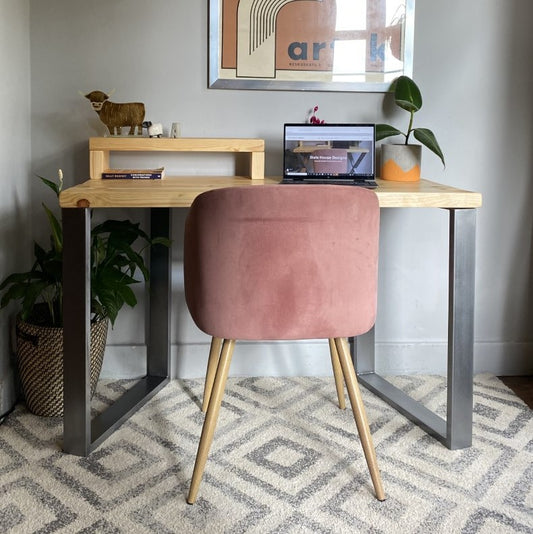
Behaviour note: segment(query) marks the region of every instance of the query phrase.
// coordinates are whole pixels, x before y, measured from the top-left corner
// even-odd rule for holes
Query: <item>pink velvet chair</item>
[[[191,207],[185,224],[184,269],[186,302],[192,317],[198,327],[213,338],[210,362],[215,379],[207,378],[208,390],[204,396],[207,409],[187,501],[191,504],[195,502],[215,429],[232,356],[235,340],[270,340],[329,339],[333,363],[339,362],[377,499],[384,500],[384,495],[375,452],[356,376],[345,337],[361,335],[374,326],[376,314],[379,225],[379,207],[376,193],[363,188],[326,185],[286,185],[250,186],[210,190],[198,196]]]

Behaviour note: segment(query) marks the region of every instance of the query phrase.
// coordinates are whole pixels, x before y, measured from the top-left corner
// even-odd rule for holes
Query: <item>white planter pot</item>
[[[381,178],[386,180],[414,182],[420,180],[421,158],[422,145],[388,144],[383,144],[381,148]]]

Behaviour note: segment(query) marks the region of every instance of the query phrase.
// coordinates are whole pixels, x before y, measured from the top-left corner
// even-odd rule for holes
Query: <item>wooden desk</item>
[[[247,177],[182,176],[184,177],[168,177],[162,180],[90,180],[65,190],[60,194],[60,207],[65,208],[153,208],[157,207],[166,208],[189,207],[196,196],[203,192],[217,188],[241,186],[258,186],[279,183],[280,177],[251,180]],[[377,194],[381,208],[399,207],[450,208],[477,208],[481,206],[481,194],[459,189],[426,180],[411,183],[405,182],[394,182],[377,179],[378,188],[373,191]]]
[[[91,180],[63,191],[60,196],[64,234],[64,447],[65,452],[87,456],[121,424],[169,381],[170,337],[171,254],[165,247],[153,247],[150,260],[151,269],[148,348],[147,353],[147,376],[104,413],[91,421],[90,411],[89,371],[90,251],[90,208],[149,208],[151,213],[151,231],[153,235],[170,236],[172,208],[188,207],[197,195],[210,189],[243,185],[254,187],[278,182],[280,178],[252,179],[245,177],[213,177],[189,176],[147,181],[115,180]],[[448,345],[448,401],[446,421],[413,400],[375,373],[374,344],[374,330],[352,341],[353,354],[360,382],[384,399],[451,449],[471,446],[472,432],[473,342],[475,262],[475,209],[481,206],[481,195],[424,180],[417,183],[401,183],[378,180],[376,192],[381,208],[425,207],[449,210],[449,322]]]

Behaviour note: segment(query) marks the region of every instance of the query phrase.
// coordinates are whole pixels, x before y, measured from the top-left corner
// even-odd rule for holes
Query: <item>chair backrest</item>
[[[313,164],[314,172],[318,173],[343,174],[347,173],[347,166],[348,162],[347,157],[347,149],[337,148],[332,148],[328,149],[318,149],[313,152],[310,157]]]
[[[198,327],[209,335],[227,339],[310,339],[344,337],[362,334],[373,326],[376,314],[379,225],[379,206],[376,194],[365,188],[328,185],[285,185],[251,186],[213,190],[199,195],[191,206],[185,225],[184,268],[186,301],[192,317]]]

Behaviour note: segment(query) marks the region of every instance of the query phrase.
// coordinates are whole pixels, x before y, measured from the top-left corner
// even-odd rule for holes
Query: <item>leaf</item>
[[[56,183],[44,178],[45,177],[38,176],[39,179],[46,185],[55,192],[56,196],[60,196],[59,195],[61,189],[60,185],[56,184]]]
[[[0,290],[4,289],[10,285],[15,285],[27,283],[31,283],[32,275],[31,271],[24,273],[14,273],[5,278],[0,285]]]
[[[443,154],[441,149],[432,131],[428,129],[424,128],[415,128],[413,131],[415,138],[419,141],[430,150],[436,154],[441,160],[444,167],[445,167],[445,162]]]
[[[0,307],[4,307],[8,305],[11,300],[17,300],[21,299],[25,296],[27,289],[26,285],[18,284],[12,284],[9,288],[4,294],[0,302]]]
[[[120,269],[109,265],[101,269],[95,274],[94,279],[95,283],[99,284],[103,287],[108,287],[113,288],[117,284],[129,285],[139,283],[139,281],[132,277],[127,274]]]
[[[398,106],[407,111],[412,112],[416,112],[422,108],[422,98],[420,90],[414,81],[407,76],[401,76],[394,81],[394,91],[395,101]]]
[[[127,257],[128,257],[130,265],[130,272],[133,276],[137,267],[141,272],[145,281],[149,280],[149,273],[148,269],[145,264],[142,256],[131,249],[125,251]]]
[[[172,240],[169,239],[164,237],[156,237],[151,240],[151,244],[154,245],[159,245],[164,246],[168,248],[172,246]]]
[[[62,229],[61,225],[55,216],[47,206],[43,203],[43,207],[47,215],[49,223],[51,228],[54,247],[57,252],[62,252],[63,244],[63,240]]]
[[[137,303],[137,299],[134,293],[130,287],[128,286],[118,286],[117,289],[120,293],[125,303],[129,305],[130,307],[134,307]]]
[[[33,310],[36,302],[43,292],[48,286],[48,283],[44,281],[35,283],[30,284],[32,285],[27,286],[22,299],[21,299],[21,316],[23,319],[27,319]]]
[[[376,124],[376,141],[379,141],[388,137],[399,135],[405,135],[399,130],[389,125],[385,124]]]
[[[108,233],[109,235],[108,240],[112,243],[118,242],[122,244],[127,243],[131,245],[137,238],[141,238],[149,242],[149,237],[140,227],[140,223],[133,223],[128,220],[119,221],[117,220],[107,220],[98,225],[92,230],[95,235]]]
[[[106,255],[106,244],[104,240],[99,236],[93,235],[91,248],[93,269],[99,268],[97,267],[104,262]]]

